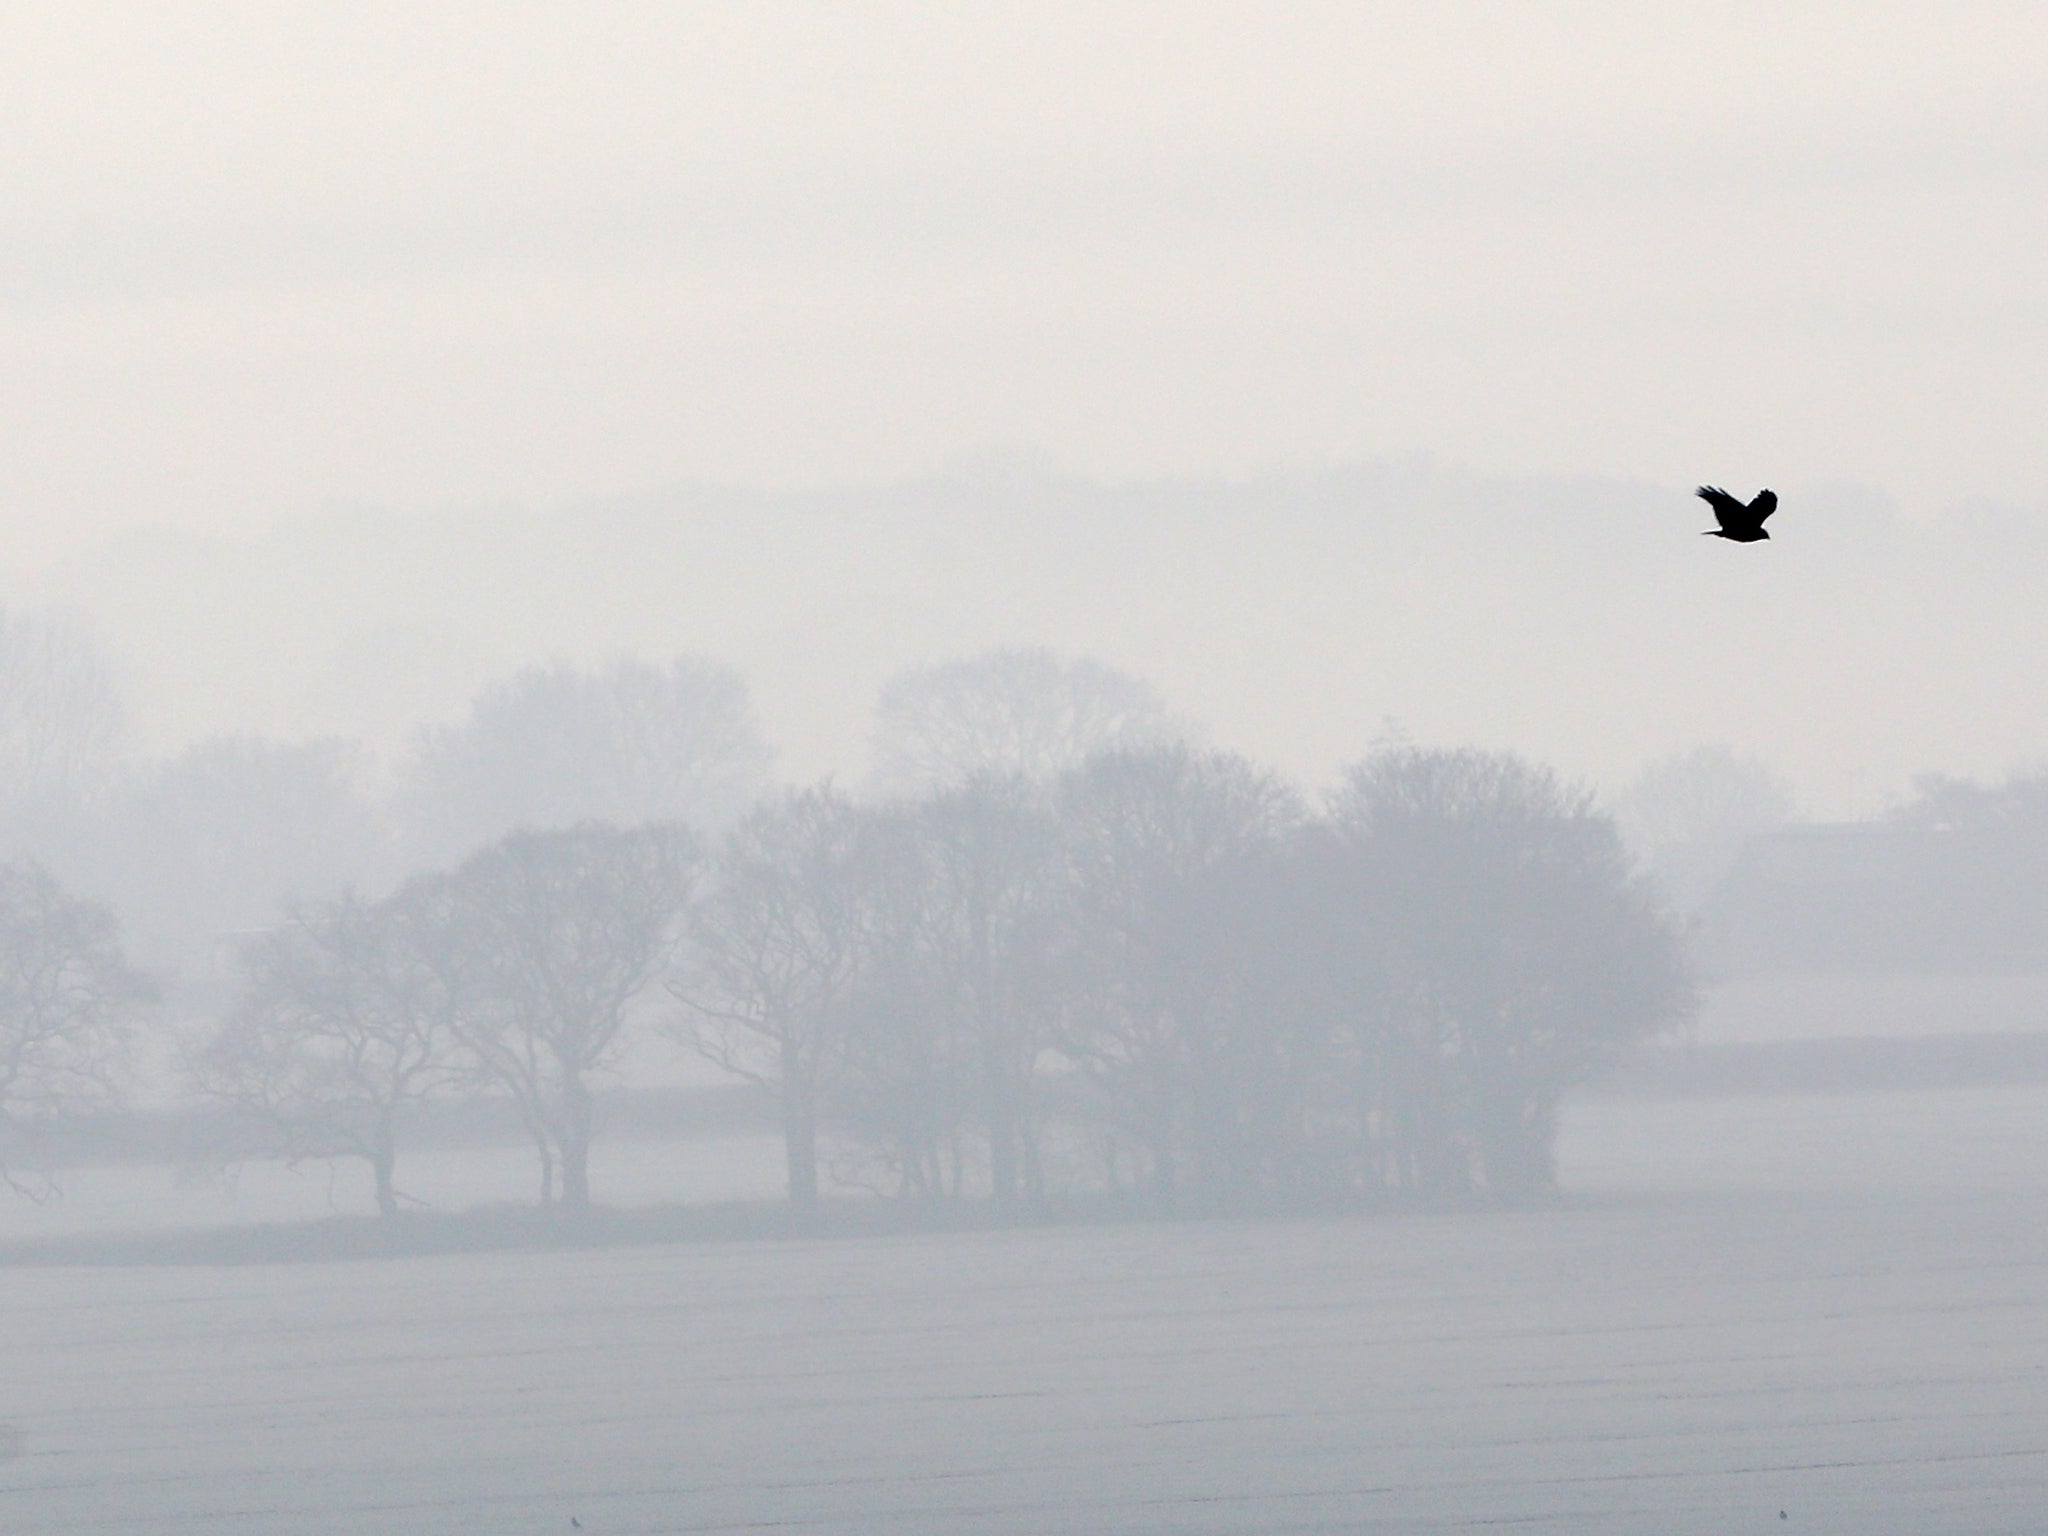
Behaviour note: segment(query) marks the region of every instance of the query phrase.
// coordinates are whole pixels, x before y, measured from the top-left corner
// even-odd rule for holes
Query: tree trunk
[[[531,1104],[521,1100],[521,1118],[535,1147],[539,1166],[539,1202],[544,1208],[553,1204],[555,1197],[555,1163],[554,1139],[544,1119]]]
[[[1019,1025],[1017,1020],[1002,1016],[995,995],[995,971],[989,915],[984,903],[978,901],[973,915],[974,989],[974,1020],[981,1067],[985,1126],[988,1140],[991,1192],[996,1208],[1006,1215],[1013,1213],[1017,1202],[1018,1170],[1017,1166],[1014,1092],[1007,1070],[1008,1033]]]
[[[1170,1137],[1156,1135],[1149,1138],[1150,1166],[1146,1181],[1146,1190],[1149,1201],[1159,1210],[1169,1210],[1175,1205],[1179,1179]]]
[[[1155,1070],[1152,1081],[1141,1083],[1139,1090],[1144,1142],[1150,1165],[1146,1178],[1146,1196],[1160,1210],[1170,1209],[1176,1204],[1181,1181],[1176,1133],[1175,1088],[1171,1081],[1161,1081],[1165,1074]]]
[[[1035,1104],[1029,1103],[1029,1087],[1027,1083],[1025,1109],[1020,1118],[1019,1141],[1024,1197],[1034,1208],[1043,1209],[1046,1197],[1046,1185],[1038,1131],[1039,1118]]]
[[[992,1193],[996,1208],[1006,1215],[1014,1213],[1017,1204],[1018,1182],[1015,1112],[1011,1089],[998,1061],[991,1059],[986,1065],[987,1115]]]
[[[782,1049],[782,1113],[785,1147],[787,1192],[792,1209],[806,1217],[815,1212],[819,1195],[819,1184],[815,1087],[797,1049],[786,1042]]]
[[[381,1128],[373,1147],[371,1161],[375,1185],[376,1202],[381,1216],[387,1219],[395,1219],[399,1213],[399,1205],[394,1186],[395,1149],[390,1128],[386,1126]]]
[[[565,1074],[562,1091],[562,1114],[558,1137],[562,1171],[562,1203],[571,1213],[587,1212],[591,1204],[588,1168],[589,1153],[592,1137],[592,1108],[588,1088],[579,1074],[572,1071]]]

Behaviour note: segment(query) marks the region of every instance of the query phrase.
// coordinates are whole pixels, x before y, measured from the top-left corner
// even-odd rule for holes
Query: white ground
[[[1570,1532],[2041,1532],[2048,1515],[2048,1091],[1576,1105],[1565,1138],[1572,1206],[1536,1215],[1202,1223],[816,1243],[752,1243],[238,1269],[0,1270],[0,1419],[18,1431],[17,1458],[0,1466],[0,1531],[31,1533],[497,1533],[791,1530],[837,1533],[1421,1531],[1521,1527]]]

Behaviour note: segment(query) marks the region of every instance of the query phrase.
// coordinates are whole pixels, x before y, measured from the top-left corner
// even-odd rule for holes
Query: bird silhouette
[[[1717,536],[1736,542],[1755,542],[1771,538],[1763,525],[1776,509],[1778,498],[1772,490],[1764,489],[1746,506],[1720,488],[1702,485],[1695,493],[1712,507],[1720,527],[1703,531],[1705,536]]]

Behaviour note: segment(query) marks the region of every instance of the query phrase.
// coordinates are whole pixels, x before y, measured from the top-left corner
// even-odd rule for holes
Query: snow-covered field
[[[805,1531],[836,1533],[1417,1531],[1521,1527],[1576,1532],[2037,1532],[2048,1528],[2048,1091],[2029,1089],[1886,1096],[1577,1104],[1566,1129],[1566,1208],[1531,1214],[1212,1222],[809,1242],[759,1242],[260,1267],[0,1270],[0,1410],[19,1455],[0,1467],[0,1530],[27,1532],[327,1533]]]

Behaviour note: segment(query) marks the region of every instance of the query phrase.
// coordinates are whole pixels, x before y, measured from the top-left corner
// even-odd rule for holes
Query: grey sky
[[[1912,520],[1983,500],[2037,514],[2046,498],[2048,11],[2036,4],[1435,4],[0,6],[0,565],[17,600],[57,593],[149,653],[153,597],[94,585],[106,539],[150,524],[262,542],[291,521],[349,506],[416,514],[571,505],[691,483],[780,488],[886,482],[1011,449],[1105,480],[1238,474],[1424,454],[1486,474],[1595,476],[1683,495],[1698,478],[1777,486],[1793,513],[1816,494],[1894,506]],[[271,660],[261,688],[226,661],[157,708],[170,729],[217,724],[231,698],[257,728],[296,728],[301,686]],[[483,648],[499,659],[640,639],[574,614]],[[1115,646],[1115,635],[1024,617],[1007,638]],[[1590,720],[1583,757],[1621,756],[1624,732]],[[796,711],[797,763],[835,756]],[[1334,652],[1358,639],[1336,621],[1301,644]],[[1646,537],[1692,539],[1687,507]],[[1272,752],[1319,762],[1321,748],[1279,740]],[[2027,750],[1977,736],[1958,755]],[[673,639],[747,629],[707,618]],[[249,622],[273,652],[288,623]]]

